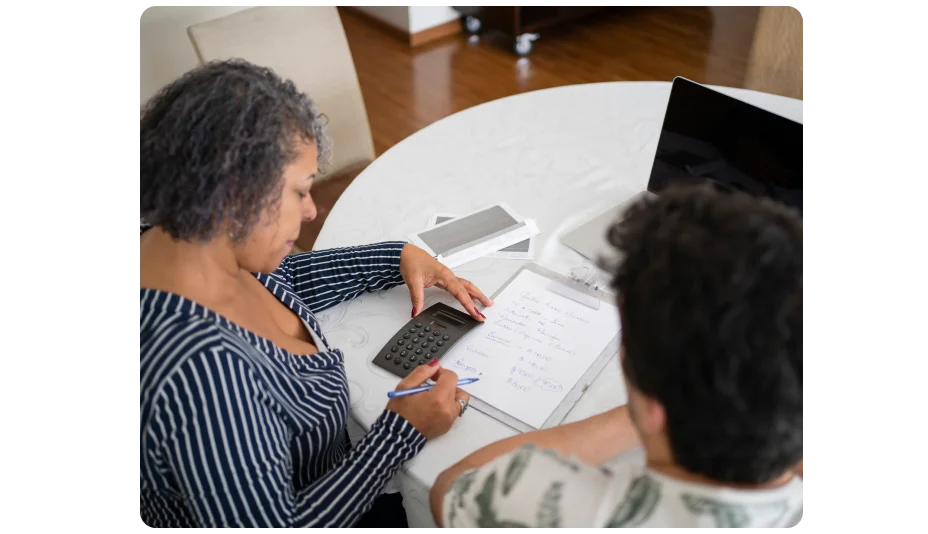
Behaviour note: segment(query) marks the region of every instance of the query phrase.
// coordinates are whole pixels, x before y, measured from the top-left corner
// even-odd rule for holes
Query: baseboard
[[[462,25],[460,20],[452,20],[437,26],[409,35],[409,43],[411,47],[416,47],[446,37],[457,34],[462,32]]]
[[[459,20],[453,20],[425,30],[411,34],[401,29],[395,27],[371,15],[352,6],[339,6],[338,9],[348,11],[368,21],[373,25],[383,30],[414,48],[445,37],[457,34],[462,32],[462,27]]]
[[[408,42],[409,34],[405,31],[395,27],[367,13],[352,6],[338,6],[337,10],[344,10],[368,21],[373,25],[383,30],[387,33],[395,37],[404,42]]]

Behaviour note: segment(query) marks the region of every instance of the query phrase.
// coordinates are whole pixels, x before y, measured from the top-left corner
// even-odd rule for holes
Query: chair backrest
[[[802,75],[802,16],[794,7],[761,7],[755,29],[754,40],[749,56],[745,80],[746,88],[793,98],[802,99],[803,80]]]
[[[368,119],[353,61],[341,21],[335,7],[257,7],[189,27],[188,33],[201,63],[217,60],[239,58],[272,69],[283,78],[292,80],[300,90],[308,94],[328,120],[328,130],[333,142],[333,158],[329,174],[333,174],[349,166],[373,160],[375,155]]]

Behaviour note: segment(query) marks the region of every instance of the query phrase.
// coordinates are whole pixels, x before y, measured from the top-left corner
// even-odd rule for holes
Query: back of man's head
[[[802,224],[800,216],[786,207],[739,193],[721,192],[707,186],[666,189],[660,196],[635,203],[610,230],[609,239],[623,257],[616,265],[612,286],[617,292],[622,324],[623,369],[629,384],[643,394],[660,402],[666,413],[666,433],[674,462],[688,471],[720,482],[761,484],[785,473],[802,459]]]

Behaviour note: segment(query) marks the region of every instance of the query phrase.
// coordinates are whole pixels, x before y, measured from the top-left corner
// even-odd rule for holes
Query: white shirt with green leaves
[[[785,485],[773,489],[743,490],[687,482],[654,472],[644,467],[621,467],[616,471],[595,467],[528,445],[496,459],[483,467],[465,472],[455,481],[444,498],[442,512],[445,527],[790,527],[798,523],[802,515],[802,479],[797,476]]]

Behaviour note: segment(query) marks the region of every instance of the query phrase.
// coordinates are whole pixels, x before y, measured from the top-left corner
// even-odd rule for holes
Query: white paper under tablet
[[[520,222],[516,220],[500,206],[493,206],[472,214],[454,219],[454,221],[420,233],[417,236],[438,255],[444,255],[454,250],[517,225]]]

